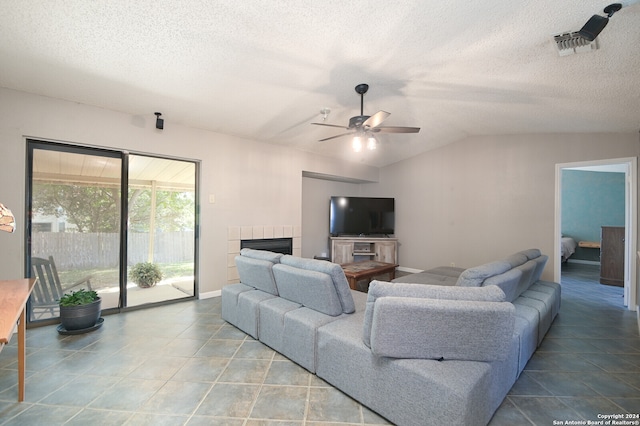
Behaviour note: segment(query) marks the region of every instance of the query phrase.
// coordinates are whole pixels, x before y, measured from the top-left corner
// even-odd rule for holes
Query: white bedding
[[[576,241],[570,237],[561,237],[561,261],[563,262],[567,261],[568,258],[575,253],[575,249],[577,245]]]

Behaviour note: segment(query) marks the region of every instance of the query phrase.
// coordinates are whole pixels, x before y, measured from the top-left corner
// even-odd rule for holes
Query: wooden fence
[[[109,233],[75,233],[37,232],[32,234],[32,257],[44,257],[53,256],[57,267],[62,270],[75,269],[105,269],[118,267],[119,259],[120,241],[119,234]],[[155,236],[153,261],[157,263],[176,263],[194,261],[194,235],[193,231],[157,233]],[[149,239],[149,233],[130,233],[128,237],[128,265],[148,261]]]

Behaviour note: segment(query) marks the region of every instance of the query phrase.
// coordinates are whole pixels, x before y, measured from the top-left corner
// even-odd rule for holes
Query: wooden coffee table
[[[351,289],[358,290],[356,282],[367,279],[369,283],[372,278],[378,275],[387,274],[389,275],[389,280],[395,279],[395,268],[399,266],[397,264],[366,260],[364,261],[351,263],[340,265],[343,269],[348,282]]]

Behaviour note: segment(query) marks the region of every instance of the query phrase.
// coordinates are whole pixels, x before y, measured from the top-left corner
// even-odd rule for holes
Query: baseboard
[[[400,266],[395,269],[398,271],[410,273],[418,273],[423,272],[423,270],[405,267]]]
[[[215,291],[207,292],[203,293],[199,293],[199,299],[206,299],[210,298],[217,297],[221,296],[221,290],[219,290]]]
[[[568,259],[567,262],[568,263],[582,264],[595,265],[599,266],[600,264],[600,262],[598,261],[594,261],[578,259]]]

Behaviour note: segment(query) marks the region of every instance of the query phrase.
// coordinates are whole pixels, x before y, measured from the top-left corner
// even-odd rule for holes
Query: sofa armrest
[[[515,316],[515,307],[509,302],[483,302],[456,300],[443,300],[397,297],[383,297],[376,300],[370,339],[372,353],[382,357],[482,361],[505,360],[508,354],[514,330]]]

